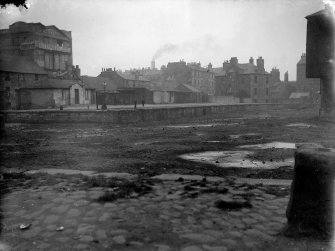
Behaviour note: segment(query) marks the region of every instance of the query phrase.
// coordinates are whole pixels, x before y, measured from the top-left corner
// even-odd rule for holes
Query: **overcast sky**
[[[103,68],[112,68],[123,69],[149,67],[152,59],[156,57],[156,67],[175,61],[183,59],[187,62],[201,62],[202,66],[207,66],[210,61],[215,68],[221,66],[224,61],[236,56],[241,63],[247,62],[251,56],[255,58],[262,56],[265,61],[265,67],[268,72],[275,66],[280,69],[282,80],[285,71],[289,70],[289,80],[296,80],[296,64],[306,47],[306,16],[322,9],[323,5],[321,0],[215,0],[209,1],[201,0],[101,0],[28,0],[29,10],[10,6],[0,12],[0,28],[6,28],[15,21],[40,22],[45,25],[54,25],[61,29],[72,31],[74,64],[80,66],[83,75],[97,76]]]

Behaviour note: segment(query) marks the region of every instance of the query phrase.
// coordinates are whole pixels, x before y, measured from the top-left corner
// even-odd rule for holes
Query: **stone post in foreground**
[[[335,162],[335,150],[328,148],[309,148],[296,151],[295,156],[294,178],[292,182],[290,200],[286,212],[288,223],[284,233],[288,236],[309,236],[325,238],[331,237],[334,231],[334,184]]]

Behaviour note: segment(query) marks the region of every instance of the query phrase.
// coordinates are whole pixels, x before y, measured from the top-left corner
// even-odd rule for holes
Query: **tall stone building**
[[[204,94],[209,96],[214,95],[215,89],[215,84],[214,86],[215,78],[214,73],[212,69],[212,65],[210,62],[207,68],[201,67],[201,63],[187,63],[182,60],[178,62],[171,62],[167,64],[167,66],[162,68],[162,76],[163,80],[175,80],[178,85],[182,84],[186,84],[191,86],[195,88],[200,91]]]
[[[222,66],[221,71],[217,71],[216,75],[215,82],[216,95],[225,96],[231,96],[239,98],[241,103],[242,102],[265,103],[270,102],[270,86],[272,82],[272,75],[265,71],[264,64],[264,59],[261,57],[258,58],[255,66],[253,57],[250,58],[248,63],[239,63],[237,57],[232,57],[229,61],[225,61]]]
[[[38,65],[48,72],[49,77],[54,77],[73,78],[73,74],[77,74],[78,70],[73,70],[72,47],[72,42],[71,31],[62,30],[53,25],[46,26],[40,23],[34,23],[16,22],[9,26],[9,29],[4,29],[0,30],[0,55],[3,54],[29,57]]]

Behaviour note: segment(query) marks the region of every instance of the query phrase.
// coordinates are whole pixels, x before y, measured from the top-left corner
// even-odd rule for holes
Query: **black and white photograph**
[[[330,251],[335,249],[335,0],[35,0],[7,1],[0,2],[0,251],[75,251],[79,250],[166,251]]]

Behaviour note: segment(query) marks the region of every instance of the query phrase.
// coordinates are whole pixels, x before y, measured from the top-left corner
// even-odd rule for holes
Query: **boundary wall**
[[[288,104],[247,104],[225,105],[213,105],[207,106],[175,107],[154,108],[156,107],[141,109],[127,109],[117,110],[113,109],[107,110],[29,110],[13,110],[1,111],[1,114],[5,122],[24,123],[41,123],[58,122],[62,123],[66,122],[79,123],[98,123],[102,122],[118,124],[129,123],[170,120],[182,118],[193,117],[191,118],[213,115],[218,115],[231,112],[267,112],[279,110],[286,110],[293,109],[297,110],[306,108],[306,105]]]

